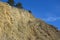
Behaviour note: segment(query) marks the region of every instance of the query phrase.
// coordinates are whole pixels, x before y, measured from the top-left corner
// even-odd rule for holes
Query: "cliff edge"
[[[0,40],[60,40],[60,32],[53,26],[48,24],[43,21],[36,18],[34,18],[34,16],[30,13],[27,11],[23,9],[18,9],[20,8],[13,7],[6,3],[0,2]]]

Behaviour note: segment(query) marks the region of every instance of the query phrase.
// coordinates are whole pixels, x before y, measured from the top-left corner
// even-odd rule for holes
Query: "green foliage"
[[[8,0],[8,2],[6,2],[12,6],[14,6],[14,0]]]
[[[17,3],[16,6],[18,8],[23,8],[21,3]]]
[[[29,13],[32,13],[31,10],[28,10]]]
[[[21,3],[19,2],[15,5],[13,4],[15,4],[14,0],[9,0],[6,2],[12,6],[14,6],[18,8],[23,8]]]
[[[6,2],[12,6],[15,6],[15,7],[19,8],[23,8],[22,4],[19,2],[15,5],[14,5],[15,3],[15,1],[13,0],[9,0]],[[28,10],[29,13],[32,13],[31,10]]]

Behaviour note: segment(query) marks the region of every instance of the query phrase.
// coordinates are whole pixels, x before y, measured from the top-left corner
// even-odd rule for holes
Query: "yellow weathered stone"
[[[56,28],[51,25],[49,25],[44,22],[43,21],[36,18],[34,18],[34,16],[30,13],[27,11],[23,9],[20,9],[13,7],[6,3],[0,2],[0,40],[60,40],[60,35],[58,34],[60,34],[58,30],[56,29],[54,29]]]

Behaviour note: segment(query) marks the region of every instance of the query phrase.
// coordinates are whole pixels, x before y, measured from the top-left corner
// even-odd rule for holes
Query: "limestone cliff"
[[[47,24],[43,21],[36,18],[35,19],[33,15],[32,17],[32,14],[27,11],[26,10],[13,7],[6,3],[0,2],[0,40],[60,40],[59,37],[60,39],[59,35],[60,37],[60,33],[59,32],[54,26]]]

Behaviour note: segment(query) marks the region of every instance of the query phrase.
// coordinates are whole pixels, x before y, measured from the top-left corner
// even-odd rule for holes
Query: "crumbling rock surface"
[[[13,7],[6,3],[0,2],[0,40],[60,40],[60,32],[53,26],[48,24],[43,21],[36,18],[34,18],[34,16],[30,13],[27,11],[26,10]]]

